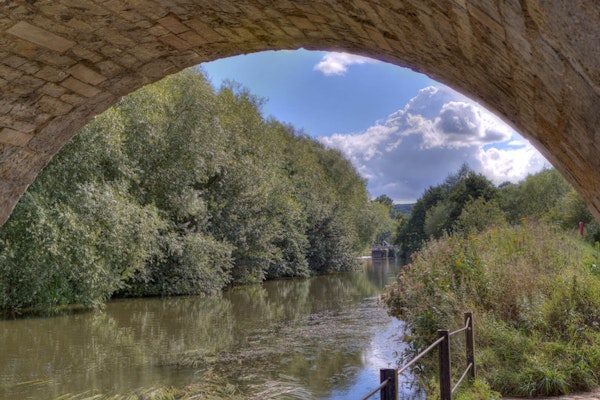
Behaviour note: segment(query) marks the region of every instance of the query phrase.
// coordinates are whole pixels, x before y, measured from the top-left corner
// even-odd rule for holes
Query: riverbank
[[[386,311],[376,303],[383,286],[394,280],[400,266],[386,261],[375,266],[369,262],[361,271],[320,276],[306,279],[270,281],[260,286],[248,286],[227,290],[221,296],[132,299],[119,299],[108,303],[104,310],[49,318],[35,318],[0,321],[2,363],[0,367],[0,398],[24,398],[73,400],[111,398],[144,399],[155,395],[190,396],[200,393],[212,394],[217,398],[251,398],[260,394],[266,399],[270,391],[303,393],[307,397],[333,400],[349,398],[354,393],[367,392],[377,385],[379,368],[396,363],[396,350],[400,349],[401,323],[388,316]]]
[[[489,384],[490,389],[508,396],[527,397],[552,396],[593,389],[599,386],[600,353],[600,261],[599,251],[579,238],[552,225],[524,220],[521,225],[491,227],[475,235],[455,235],[430,242],[416,256],[413,263],[402,269],[399,280],[386,295],[386,302],[394,315],[406,321],[411,333],[411,346],[408,353],[415,353],[434,340],[436,326],[460,327],[462,323],[462,310],[473,310],[476,323],[476,361],[479,376]],[[462,361],[452,360],[460,365]]]

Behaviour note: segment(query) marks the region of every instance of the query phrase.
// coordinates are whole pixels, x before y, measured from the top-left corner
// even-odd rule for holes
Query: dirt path
[[[591,392],[575,393],[563,396],[555,397],[534,398],[537,400],[600,400],[600,388],[599,388]],[[518,398],[504,397],[503,400],[523,400],[523,398]]]

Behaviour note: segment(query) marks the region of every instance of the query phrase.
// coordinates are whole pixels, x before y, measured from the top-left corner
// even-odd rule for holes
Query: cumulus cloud
[[[500,149],[492,147],[486,150],[479,149],[477,157],[482,166],[481,172],[496,185],[506,182],[517,182],[521,180],[531,173],[537,172],[550,165],[541,154],[535,150],[532,146],[525,142],[520,146],[516,148]]]
[[[344,53],[331,52],[324,55],[320,62],[314,66],[314,70],[319,71],[328,76],[333,75],[344,75],[347,71],[349,66],[358,64],[375,63],[378,61],[365,57]]]
[[[475,171],[483,174],[496,185],[506,181],[517,182],[549,165],[545,159],[526,141],[494,115],[460,94],[444,86],[426,87],[402,109],[392,114],[385,120],[375,124],[363,132],[350,134],[338,133],[318,139],[328,147],[338,149],[349,158],[362,176],[368,180],[368,188],[373,197],[385,193],[397,202],[415,202],[427,187],[441,183],[448,175],[454,173],[463,163],[467,163]]]

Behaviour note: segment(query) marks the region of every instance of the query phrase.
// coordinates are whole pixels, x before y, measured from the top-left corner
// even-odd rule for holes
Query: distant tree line
[[[55,307],[73,303],[97,307],[116,295],[138,296],[157,295],[210,294],[230,285],[257,282],[278,277],[299,277],[352,269],[356,258],[378,235],[382,219],[391,228],[380,203],[369,201],[365,184],[347,159],[276,120],[263,118],[261,111],[262,101],[235,83],[228,83],[216,91],[199,70],[187,70],[129,95],[93,121],[62,150],[25,193],[8,222],[0,229],[0,309],[7,311]]]
[[[409,218],[399,213],[396,217],[395,243],[400,245],[406,257],[418,250],[430,239],[435,239],[458,232],[476,233],[491,225],[500,223],[517,224],[525,217],[558,225],[565,229],[577,229],[581,221],[585,225],[585,238],[592,243],[600,240],[600,229],[584,202],[578,194],[555,169],[546,169],[515,184],[506,182],[496,187],[483,175],[475,173],[466,163],[456,173],[449,175],[443,183],[428,188],[412,207]]]

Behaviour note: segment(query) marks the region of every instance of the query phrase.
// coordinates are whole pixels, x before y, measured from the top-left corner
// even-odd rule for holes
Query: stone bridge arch
[[[600,127],[600,10],[595,0],[563,1],[517,0],[478,1],[474,0],[179,0],[0,0],[0,224],[6,221],[19,198],[48,162],[88,121],[137,88],[192,65],[229,56],[266,50],[299,48],[343,51],[364,55],[423,72],[486,105],[528,138],[580,192],[597,219],[600,215]]]

